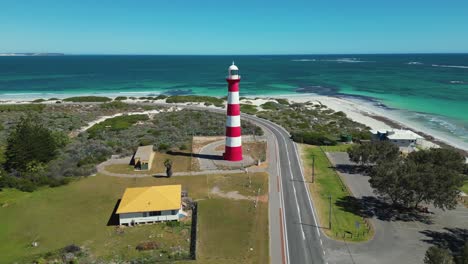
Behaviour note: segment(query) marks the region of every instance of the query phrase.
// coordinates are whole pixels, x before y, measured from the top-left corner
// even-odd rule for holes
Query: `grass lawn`
[[[173,161],[173,172],[186,172],[193,171],[197,168],[191,167],[191,161],[192,157],[191,157],[189,152],[186,151],[187,155],[176,155],[165,153],[155,152],[151,170],[147,171],[135,171],[133,166],[128,165],[124,164],[116,164],[107,166],[106,169],[107,171],[116,173],[135,174],[148,174],[165,173],[166,169],[164,166],[164,162],[167,158]]]
[[[131,228],[124,228],[123,234],[116,232],[116,227],[107,225],[117,201],[127,187],[173,184],[182,184],[182,188],[188,191],[190,197],[200,200],[199,229],[199,241],[201,256],[205,245],[216,244],[219,250],[210,251],[210,257],[219,258],[229,257],[222,249],[226,246],[219,241],[230,241],[229,245],[238,243],[238,252],[232,253],[250,260],[260,256],[250,256],[244,244],[248,239],[255,237],[248,246],[256,248],[255,253],[263,252],[263,257],[268,257],[268,242],[268,232],[256,233],[267,224],[267,213],[260,207],[253,211],[253,201],[237,201],[219,198],[209,199],[209,191],[214,184],[226,184],[220,188],[224,190],[241,189],[248,181],[248,174],[222,175],[173,177],[168,179],[148,177],[138,178],[121,178],[99,175],[78,180],[67,185],[55,188],[43,188],[30,194],[10,189],[0,191],[0,241],[8,241],[8,243],[0,243],[1,263],[11,263],[15,261],[29,262],[40,255],[56,250],[73,243],[87,248],[92,256],[104,261],[136,258],[166,250],[170,252],[171,248],[178,246],[188,250],[188,231],[183,231],[186,227],[171,228],[164,224],[145,225]],[[210,230],[235,229],[240,222],[252,228],[239,230],[239,240],[232,241],[227,237],[222,238]],[[144,253],[134,250],[137,244],[145,241],[156,241],[163,246],[158,252],[151,251]],[[251,175],[255,183],[264,182],[263,190],[267,191],[267,177],[264,173]],[[209,225],[208,231],[203,224],[207,218],[218,220]],[[29,245],[34,241],[39,241],[39,246],[34,248]],[[224,211],[218,216],[204,215]],[[242,212],[238,215],[235,210]],[[231,186],[229,182],[236,183]]]
[[[315,157],[315,183],[309,183],[310,191],[319,216],[320,225],[328,236],[335,239],[342,239],[344,233],[348,235],[346,240],[357,241],[365,241],[372,237],[373,233],[372,227],[369,233],[363,236],[362,234],[358,237],[354,235],[351,239],[349,232],[355,234],[356,230],[355,223],[359,221],[361,233],[365,228],[365,226],[363,218],[350,212],[344,210],[335,204],[337,201],[350,195],[347,189],[343,190],[339,175],[332,169],[329,161],[325,154],[321,151],[319,147],[306,145],[301,145],[302,155],[305,172],[308,181],[310,181],[312,158],[313,154]],[[328,229],[329,224],[329,195],[332,195],[332,230]]]

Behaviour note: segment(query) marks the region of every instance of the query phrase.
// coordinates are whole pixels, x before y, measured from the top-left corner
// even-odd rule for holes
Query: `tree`
[[[51,131],[46,128],[35,119],[30,116],[22,117],[14,130],[10,134],[7,140],[6,157],[5,167],[10,171],[17,170],[15,171],[23,172],[27,170],[27,166],[32,162],[44,163],[45,164],[51,160],[56,156],[57,145]]]
[[[370,174],[371,178],[369,181],[377,194],[389,197],[394,204],[400,204],[406,207],[416,208],[423,202],[432,204],[436,207],[443,209],[453,209],[456,205],[456,199],[459,194],[459,190],[464,181],[464,175],[462,174],[464,166],[464,157],[455,151],[448,149],[430,149],[411,153],[405,158],[400,156],[394,160],[388,160],[379,161],[373,168]]]
[[[431,246],[426,252],[425,256],[424,261],[425,264],[452,264],[454,263],[453,258],[449,251],[446,249],[440,248],[435,246]]]
[[[355,145],[348,150],[348,154],[350,158],[350,160],[362,166],[367,166],[381,162],[385,162],[394,160],[400,155],[399,148],[395,145],[390,142],[386,141],[378,141],[376,142],[372,142]]]
[[[166,173],[167,177],[171,177],[173,173],[172,170],[172,164],[173,166],[172,160],[168,159],[167,158],[164,162],[164,166],[166,167]]]

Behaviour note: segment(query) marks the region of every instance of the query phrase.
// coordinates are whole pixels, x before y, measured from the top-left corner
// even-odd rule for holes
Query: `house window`
[[[148,215],[147,211],[146,213],[145,211],[143,214],[143,217],[147,217]]]
[[[171,213],[172,215],[176,215],[178,211],[179,210],[172,210]]]
[[[153,211],[149,213],[151,217],[152,216],[160,216],[161,215],[161,211]]]

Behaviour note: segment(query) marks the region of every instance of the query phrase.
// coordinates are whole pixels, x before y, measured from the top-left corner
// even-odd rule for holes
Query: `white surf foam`
[[[437,67],[450,68],[455,68],[468,69],[468,66],[454,65],[442,65],[432,64],[433,67]]]

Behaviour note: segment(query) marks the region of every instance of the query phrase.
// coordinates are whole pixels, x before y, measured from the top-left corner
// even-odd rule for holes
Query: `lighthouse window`
[[[238,75],[238,70],[231,70],[231,75]]]

